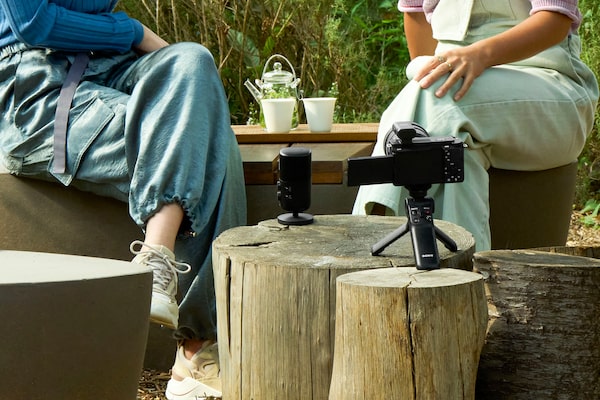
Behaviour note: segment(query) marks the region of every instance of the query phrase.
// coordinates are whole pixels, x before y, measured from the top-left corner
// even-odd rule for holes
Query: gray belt
[[[69,70],[66,78],[62,86],[57,103],[54,126],[54,143],[53,147],[54,153],[53,172],[58,173],[65,173],[66,169],[66,159],[67,129],[70,110],[75,91],[81,79],[89,61],[89,57],[87,53],[78,53],[75,57],[74,61]]]

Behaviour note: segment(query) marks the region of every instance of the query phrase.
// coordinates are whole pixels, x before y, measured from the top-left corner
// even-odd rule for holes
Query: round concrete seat
[[[121,201],[53,183],[39,180],[18,178],[7,173],[0,162],[0,231],[0,249],[68,254],[130,261],[133,257],[129,249],[129,244],[134,240],[143,240],[144,236],[140,228],[133,222],[128,213],[128,205]],[[176,343],[172,338],[172,331],[155,324],[150,324],[147,348],[144,364],[146,368],[156,369],[166,371],[172,366],[176,349]]]
[[[152,273],[150,269],[123,261],[91,257],[5,250],[0,252],[0,339],[2,349],[0,359],[0,397],[15,399],[91,399],[132,400],[136,399],[146,346],[152,283]]]
[[[560,167],[539,171],[517,171],[496,169],[492,168],[488,171],[490,179],[490,224],[492,244],[492,249],[518,249],[560,246],[564,246],[567,241],[577,180],[577,161]]]

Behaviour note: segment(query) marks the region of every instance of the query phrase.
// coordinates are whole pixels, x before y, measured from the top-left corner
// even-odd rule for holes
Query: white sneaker
[[[166,399],[171,400],[216,400],[222,398],[219,362],[217,342],[207,341],[197,353],[189,361],[185,356],[183,345],[178,346],[175,362],[172,369],[172,376],[167,385],[166,392]]]
[[[187,273],[192,269],[189,264],[177,262],[173,253],[167,248],[163,246],[154,246],[148,245],[140,241],[133,241],[130,246],[131,252],[137,256],[131,262],[147,266],[153,270],[153,286],[150,317],[151,322],[157,323],[173,329],[177,328],[179,312],[176,297],[178,285],[178,273]],[[140,246],[140,250],[135,250],[136,246]]]

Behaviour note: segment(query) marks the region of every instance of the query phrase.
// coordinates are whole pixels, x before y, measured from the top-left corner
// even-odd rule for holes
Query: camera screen
[[[444,164],[444,156],[442,147],[434,148],[424,147],[426,148],[413,148],[402,151],[401,155],[396,157],[394,161],[394,182],[401,182],[402,185],[415,185],[427,183],[441,183],[445,182]]]

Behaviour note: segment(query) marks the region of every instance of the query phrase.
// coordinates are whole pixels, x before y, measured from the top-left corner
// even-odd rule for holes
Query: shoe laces
[[[178,273],[187,273],[191,271],[191,266],[187,263],[175,261],[170,255],[162,252],[158,246],[149,245],[139,240],[131,242],[130,249],[131,253],[135,255],[140,255],[144,256],[143,263],[153,270],[153,283],[166,290],[173,278]],[[136,250],[136,246],[140,246],[140,250]]]

